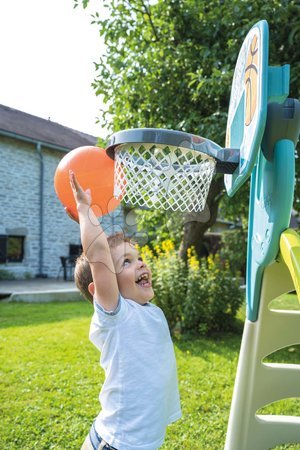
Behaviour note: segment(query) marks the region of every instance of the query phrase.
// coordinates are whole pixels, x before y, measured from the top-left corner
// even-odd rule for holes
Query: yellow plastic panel
[[[280,249],[282,257],[289,270],[294,283],[295,289],[297,293],[298,299],[300,302],[300,237],[293,229],[288,229],[282,233],[280,239]]]

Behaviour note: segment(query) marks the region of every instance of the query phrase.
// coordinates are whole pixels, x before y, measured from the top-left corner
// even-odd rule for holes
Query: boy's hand
[[[73,171],[70,170],[69,173],[70,182],[74,197],[76,202],[77,207],[77,209],[80,204],[85,204],[89,206],[91,205],[91,200],[92,202],[91,196],[91,192],[88,188],[85,192],[80,185]],[[69,217],[73,218],[72,216]]]

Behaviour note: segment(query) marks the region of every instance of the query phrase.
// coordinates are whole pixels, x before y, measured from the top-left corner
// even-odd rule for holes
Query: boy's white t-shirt
[[[181,417],[181,413],[178,388],[176,363],[174,349],[166,319],[161,309],[150,303],[141,305],[131,300],[120,297],[119,305],[115,314],[108,314],[94,301],[95,312],[92,319],[90,331],[90,339],[101,352],[100,363],[104,370],[106,377],[99,396],[102,409],[95,421],[96,432],[112,446],[120,450],[156,450],[161,446],[164,440],[167,425]]]

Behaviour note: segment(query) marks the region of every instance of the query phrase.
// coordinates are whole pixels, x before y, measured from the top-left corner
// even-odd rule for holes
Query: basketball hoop
[[[197,136],[172,130],[150,129],[135,129],[124,131],[114,134],[111,138],[107,153],[115,160],[114,177],[114,195],[116,199],[122,198],[127,203],[135,206],[146,207],[150,209],[159,209],[184,212],[201,212],[204,208],[212,179],[217,169],[217,162],[223,161],[224,164],[231,168],[230,173],[237,167],[238,155],[236,151],[222,148],[210,140]]]
[[[124,144],[117,147],[115,154],[115,182],[114,195],[117,199],[124,197],[124,201],[133,205],[145,206],[151,209],[160,209],[176,211],[193,211],[198,212],[204,209],[205,204],[210,185],[215,169],[215,160],[206,155],[182,148],[147,144],[137,145]]]

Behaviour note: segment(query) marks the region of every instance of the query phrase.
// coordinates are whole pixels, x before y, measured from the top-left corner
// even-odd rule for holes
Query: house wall
[[[40,182],[40,159],[35,145],[14,139],[0,137],[0,234],[25,235],[25,255],[22,263],[10,263],[0,264],[0,270],[6,270],[13,273],[18,278],[29,276],[37,276],[40,272],[39,264],[40,252],[40,206],[39,202]],[[69,256],[69,244],[80,244],[79,226],[64,213],[63,207],[57,198],[54,188],[53,181],[56,168],[64,153],[42,147],[42,152],[44,164],[43,199],[44,223],[43,256],[42,273],[48,277],[57,277],[60,267],[60,256]],[[102,221],[108,234],[123,228],[123,210],[119,208],[112,213],[104,217]]]

